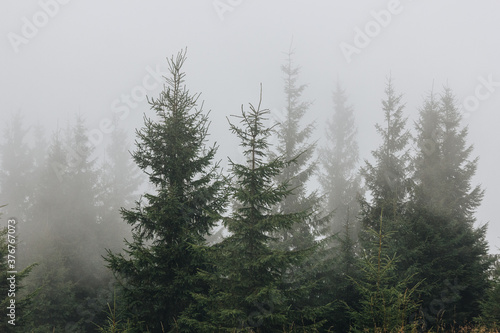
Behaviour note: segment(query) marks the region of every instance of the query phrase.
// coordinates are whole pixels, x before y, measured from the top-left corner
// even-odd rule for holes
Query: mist
[[[47,212],[49,226],[24,212],[29,210],[36,195],[26,194],[16,203],[10,202],[15,196],[5,192],[7,175],[3,169],[0,205],[8,204],[2,210],[1,225],[6,226],[9,217],[25,220],[26,229],[19,223],[18,261],[21,269],[40,259],[28,251],[47,251],[55,262],[65,247],[54,250],[43,241],[57,241],[49,237],[54,229],[66,245],[81,238],[92,240],[84,247],[72,250],[72,268],[80,265],[81,271],[68,273],[71,277],[84,276],[87,282],[76,299],[91,294],[92,287],[106,285],[102,293],[80,309],[77,314],[101,308],[113,296],[113,274],[104,267],[105,248],[118,253],[125,248],[123,238],[131,239],[131,229],[119,213],[121,206],[130,209],[146,193],[156,190],[129,155],[136,149],[137,131],[144,127],[144,116],[158,120],[148,101],[159,96],[170,74],[167,59],[186,49],[187,59],[182,69],[186,74],[185,83],[191,93],[200,93],[197,107],[208,113],[207,147],[215,143],[219,146],[214,159],[220,162],[221,172],[227,174],[231,169],[230,159],[241,164],[246,160],[237,139],[230,131],[230,121],[251,103],[258,104],[262,84],[262,107],[270,110],[268,125],[285,120],[287,109],[282,68],[293,50],[293,64],[299,68],[297,85],[305,85],[299,100],[310,103],[300,122],[301,126],[314,125],[308,141],[317,143],[312,159],[320,158],[320,150],[328,146],[327,127],[334,114],[334,93],[339,83],[352,109],[357,135],[358,157],[353,175],[368,163],[376,163],[373,153],[383,142],[374,124],[384,124],[383,102],[389,77],[397,94],[401,93],[407,130],[415,137],[421,109],[430,94],[441,95],[447,87],[452,90],[461,118],[460,126],[469,128],[465,143],[474,147],[468,160],[478,158],[477,169],[471,180],[472,188],[479,185],[486,192],[474,214],[474,228],[487,227],[485,238],[489,255],[500,254],[500,224],[496,215],[497,202],[500,197],[500,177],[496,176],[500,159],[498,152],[500,115],[500,47],[497,42],[499,2],[486,0],[479,4],[463,1],[400,0],[352,2],[330,1],[240,1],[221,0],[199,1],[92,1],[32,0],[20,2],[9,1],[2,3],[0,45],[2,52],[0,87],[2,133],[9,133],[17,116],[25,133],[25,148],[38,166],[46,163],[40,152],[53,150],[56,136],[62,147],[71,147],[80,122],[89,144],[84,149],[106,191],[106,198],[92,214],[100,217],[93,223],[80,225],[77,234],[68,225],[79,221],[57,220],[58,212]],[[72,187],[64,189],[74,195],[76,211],[86,214],[80,189],[88,184],[71,176]],[[61,177],[39,173],[29,180],[28,192],[52,176],[55,185]],[[307,193],[317,190],[324,195],[318,170],[306,183]],[[57,198],[57,186],[50,189],[40,189],[40,193],[52,193],[65,210],[73,203],[67,197]],[[418,150],[418,144],[410,139],[408,147],[412,155]],[[280,145],[276,136],[270,139],[271,151]],[[65,167],[79,164],[70,155]],[[98,195],[98,190],[89,186],[88,195]],[[9,178],[12,188],[23,182]],[[6,152],[6,136],[1,136],[2,148]],[[365,188],[363,192],[368,201],[373,195]],[[124,153],[117,157],[110,156],[117,151]],[[100,313],[91,320],[102,320]],[[33,286],[44,279],[30,281]]]

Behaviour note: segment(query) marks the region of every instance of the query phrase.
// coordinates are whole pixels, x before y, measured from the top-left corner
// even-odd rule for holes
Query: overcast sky
[[[3,0],[0,6],[0,45],[2,60],[0,64],[0,92],[2,123],[15,111],[22,110],[29,125],[41,122],[49,132],[73,119],[76,112],[84,115],[98,145],[106,140],[105,122],[116,114],[120,116],[120,125],[128,129],[132,140],[134,128],[142,125],[142,112],[150,112],[143,95],[156,97],[161,88],[155,77],[166,70],[166,58],[187,46],[186,83],[192,92],[201,92],[207,110],[211,110],[211,138],[219,142],[221,159],[238,152],[228,128],[226,116],[239,113],[241,104],[258,103],[259,83],[263,83],[263,106],[271,109],[277,118],[284,105],[282,73],[280,69],[293,38],[296,64],[301,66],[300,82],[308,84],[303,98],[313,102],[308,119],[317,123],[315,138],[321,141],[325,122],[332,114],[332,96],[337,80],[341,81],[356,112],[361,159],[369,158],[380,142],[373,125],[382,120],[381,102],[387,76],[392,75],[396,90],[403,93],[411,129],[423,99],[433,87],[439,93],[445,84],[452,88],[467,117],[465,123],[470,127],[469,142],[475,145],[474,155],[480,157],[475,183],[481,183],[487,192],[478,214],[478,225],[489,222],[488,239],[492,252],[500,252],[500,222],[497,217],[500,194],[500,179],[498,175],[500,134],[500,41],[498,37],[500,2],[484,0],[480,2],[450,0],[352,1],[231,0],[153,1],[112,0],[108,1],[51,0],[31,1]]]

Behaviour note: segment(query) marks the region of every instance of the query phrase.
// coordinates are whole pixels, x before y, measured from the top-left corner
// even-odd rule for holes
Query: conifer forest
[[[5,4],[4,51],[0,137],[0,332],[74,333],[249,332],[500,332],[500,223],[495,213],[500,195],[498,146],[499,66],[500,48],[495,43],[500,5],[493,1],[473,5],[463,1],[370,1],[362,4],[323,0],[316,3],[220,0],[206,1],[96,4],[55,0],[42,0],[28,4]]]

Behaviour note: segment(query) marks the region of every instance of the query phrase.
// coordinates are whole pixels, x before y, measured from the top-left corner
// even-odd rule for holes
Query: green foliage
[[[467,128],[460,126],[461,117],[450,89],[446,88],[439,99],[431,93],[420,110],[420,118],[417,123],[417,155],[413,164],[414,171],[412,191],[408,217],[411,222],[402,238],[406,248],[403,252],[402,266],[418,273],[419,278],[425,279],[421,287],[422,309],[427,325],[435,325],[440,321],[444,326],[463,325],[479,314],[479,301],[484,297],[488,287],[487,274],[491,261],[487,256],[487,244],[485,240],[486,226],[474,228],[474,212],[480,203],[483,193],[479,186],[471,187],[471,181],[476,169],[477,159],[469,160],[473,147],[466,144]]]
[[[230,123],[230,130],[241,141],[244,163],[229,160],[231,181],[222,176],[215,158],[218,145],[207,146],[209,120],[198,101],[200,94],[191,95],[184,84],[185,75],[181,70],[186,59],[185,51],[169,59],[170,74],[158,98],[149,99],[153,115],[144,117],[144,127],[137,131],[136,150],[129,157],[125,132],[115,127],[102,164],[97,164],[95,147],[91,144],[83,118],[79,117],[60,134],[59,129],[47,145],[41,126],[35,127],[32,137],[20,113],[15,114],[4,129],[0,155],[0,192],[9,205],[5,210],[19,221],[16,267],[28,267],[16,274],[16,329],[38,332],[121,332],[274,332],[371,331],[375,332],[434,331],[473,331],[498,330],[500,319],[500,268],[491,268],[495,258],[487,254],[486,225],[477,228],[475,214],[485,192],[472,182],[478,166],[452,92],[447,87],[439,97],[432,92],[424,102],[417,119],[414,156],[409,155],[410,134],[407,130],[402,96],[397,94],[389,78],[382,103],[384,122],[375,126],[383,141],[361,170],[368,194],[361,199],[360,175],[355,170],[358,160],[354,113],[340,84],[334,93],[334,113],[327,127],[327,144],[321,152],[322,173],[319,177],[325,208],[315,191],[308,188],[312,176],[317,171],[313,144],[309,142],[315,126],[304,122],[311,103],[301,101],[306,85],[298,85],[299,68],[293,64],[291,50],[282,68],[285,78],[286,115],[281,123],[269,127],[269,111],[253,105],[237,117],[239,124]],[[0,307],[8,307],[7,253],[6,229],[0,231]],[[134,193],[141,182],[132,160],[148,178],[152,190],[134,202]],[[230,194],[234,202],[228,217],[222,218]],[[112,299],[113,273],[116,278],[120,297]],[[14,329],[2,320],[0,331],[10,332]],[[474,318],[482,326],[474,328],[467,325]],[[271,150],[272,135],[277,135],[277,145]],[[217,235],[209,235],[215,227],[223,226]]]
[[[290,162],[273,179],[278,184],[286,183],[292,191],[273,207],[275,213],[288,214],[303,211],[309,211],[310,215],[306,220],[302,220],[289,227],[271,235],[275,239],[269,244],[280,251],[307,251],[307,256],[299,265],[288,268],[283,277],[285,284],[283,288],[294,291],[289,295],[291,304],[289,320],[303,324],[307,323],[309,319],[304,318],[307,312],[314,323],[319,318],[321,313],[326,309],[319,309],[332,301],[321,296],[322,291],[318,286],[322,284],[324,278],[318,275],[319,245],[315,238],[321,234],[327,221],[327,217],[322,216],[321,201],[316,190],[309,192],[307,188],[312,176],[317,172],[317,163],[313,158],[315,151],[316,143],[309,143],[314,127],[313,123],[303,124],[311,103],[301,101],[302,94],[307,86],[297,84],[300,68],[293,63],[293,56],[294,52],[290,49],[288,53],[287,61],[281,68],[284,77],[285,111],[281,120],[275,125],[277,141],[274,151],[269,154],[271,159],[278,157]]]
[[[375,162],[374,164],[365,161],[366,166],[361,169],[361,173],[365,180],[365,185],[372,197],[371,203],[362,199],[363,227],[374,227],[373,223],[377,220],[383,209],[387,230],[394,231],[396,227],[395,220],[405,212],[406,201],[410,186],[409,176],[409,165],[410,159],[408,149],[410,134],[405,128],[407,119],[403,116],[404,105],[401,101],[403,95],[397,95],[394,89],[391,78],[389,78],[385,91],[386,99],[382,101],[384,116],[384,124],[377,124],[376,128],[382,139],[382,143],[378,149],[372,152]]]
[[[103,333],[133,333],[137,325],[132,324],[130,320],[125,321],[123,318],[123,313],[118,308],[116,298],[116,293],[113,298],[113,303],[111,306],[108,302],[107,307],[107,314],[105,322],[102,326],[97,325],[97,331]]]
[[[276,175],[275,180],[278,184],[286,182],[293,191],[275,206],[276,210],[285,214],[313,208],[317,210],[319,205],[319,199],[316,192],[307,193],[306,186],[316,169],[316,163],[312,160],[316,144],[307,143],[314,129],[314,124],[302,125],[303,119],[311,103],[299,101],[306,85],[297,85],[299,69],[293,62],[293,51],[289,50],[286,64],[280,67],[284,75],[285,109],[284,118],[276,126],[276,134],[278,141],[276,145],[276,152],[270,154],[271,158],[280,156],[289,161],[294,161],[284,167],[281,173]],[[317,216],[312,215],[310,221],[299,223],[273,236],[277,238],[276,245],[280,250],[301,249],[306,249],[315,245],[314,237],[317,233],[320,222]]]
[[[360,180],[356,167],[358,160],[358,145],[356,139],[357,132],[355,122],[353,108],[347,104],[347,97],[345,91],[337,83],[337,87],[333,94],[334,112],[326,127],[326,133],[327,143],[320,152],[320,160],[322,167],[322,172],[319,177],[320,184],[324,193],[324,205],[325,217],[328,221],[321,232],[326,237],[319,253],[314,259],[319,263],[318,267],[320,282],[317,289],[318,297],[322,303],[335,302],[334,313],[327,316],[328,323],[326,327],[332,327],[337,331],[347,331],[350,326],[351,319],[343,305],[345,303],[353,306],[357,304],[359,296],[352,281],[347,276],[357,276],[358,270],[355,264],[360,222],[358,216],[360,207],[358,201],[361,190],[360,185]]]
[[[269,161],[265,159],[268,148],[268,140],[274,129],[265,125],[269,111],[261,108],[260,100],[258,106],[250,105],[250,111],[246,112],[242,109],[240,119],[242,127],[230,123],[232,132],[239,137],[246,163],[240,164],[230,160],[233,182],[229,188],[235,203],[231,216],[224,219],[224,224],[232,235],[213,247],[217,254],[217,266],[214,273],[205,275],[212,281],[212,289],[208,298],[199,297],[210,309],[206,330],[261,332],[280,332],[291,322],[291,291],[283,289],[288,270],[298,265],[305,252],[280,250],[270,244],[274,239],[270,236],[284,231],[299,223],[306,223],[311,211],[304,211],[285,213],[275,211],[273,207],[282,201],[293,192],[287,182],[275,183],[276,176],[293,162],[279,156]],[[315,318],[310,317],[304,320],[311,321]]]
[[[416,299],[417,289],[420,283],[411,286],[411,276],[399,277],[397,273],[396,266],[398,261],[396,255],[387,254],[387,240],[391,235],[382,233],[382,215],[380,221],[379,231],[369,230],[375,241],[372,245],[373,250],[365,252],[364,257],[360,259],[361,275],[359,279],[352,278],[361,297],[359,309],[349,307],[350,313],[354,321],[353,330],[357,332],[402,332],[413,331],[417,324],[415,315],[418,311],[419,305]]]
[[[337,87],[333,95],[334,109],[333,116],[327,124],[326,134],[327,144],[321,151],[321,162],[323,171],[319,178],[321,186],[326,197],[326,212],[333,212],[328,232],[329,235],[344,231],[345,224],[349,224],[350,236],[353,240],[357,240],[357,235],[359,232],[358,214],[360,209],[358,199],[361,191],[360,184],[360,178],[356,169],[359,157],[358,144],[356,139],[357,131],[355,123],[354,112],[353,107],[347,104],[347,97],[345,92],[338,83]]]
[[[162,326],[168,331],[173,329],[175,322],[193,303],[192,293],[204,293],[209,286],[197,275],[198,269],[206,269],[207,263],[204,238],[219,218],[225,203],[223,189],[224,183],[217,172],[217,166],[212,163],[216,150],[215,146],[208,148],[204,147],[208,128],[208,117],[196,108],[199,95],[191,95],[183,85],[185,74],[180,71],[186,58],[185,52],[180,52],[176,58],[169,59],[170,77],[166,79],[167,84],[158,99],[151,99],[150,104],[155,113],[156,121],[145,116],[143,128],[137,132],[136,149],[133,153],[134,162],[148,175],[151,184],[156,187],[156,192],[145,194],[133,210],[122,209],[122,215],[125,221],[133,227],[133,240],[126,242],[125,255],[108,252],[106,261],[121,283],[127,305],[127,312],[131,320],[142,323],[141,330],[160,331]]]
[[[67,324],[79,322],[81,319],[76,311],[76,305],[78,303],[75,297],[75,287],[69,276],[68,269],[65,263],[64,257],[55,247],[50,251],[44,249],[45,260],[40,257],[40,265],[34,270],[32,275],[28,278],[29,290],[37,292],[30,307],[31,314],[30,323],[31,328],[41,332],[52,332],[54,328],[57,331],[64,330]]]
[[[48,332],[55,328],[63,328],[69,327],[74,331],[91,329],[98,313],[107,300],[106,292],[107,286],[112,276],[105,268],[101,255],[103,251],[103,239],[108,238],[111,231],[105,232],[97,222],[99,217],[98,204],[99,199],[98,174],[94,158],[93,147],[87,137],[87,131],[83,117],[76,117],[75,123],[69,126],[64,136],[57,132],[53,136],[45,160],[37,159],[37,174],[39,178],[34,188],[33,201],[29,209],[29,219],[26,226],[27,230],[37,230],[26,241],[24,258],[38,262],[40,266],[35,270],[29,280],[30,290],[40,289],[33,306],[33,322],[36,327],[45,327]]]
[[[349,313],[349,308],[346,304],[353,308],[359,308],[360,294],[356,288],[354,281],[360,278],[360,270],[357,264],[359,255],[359,244],[353,240],[353,235],[356,231],[347,219],[344,224],[344,230],[337,233],[331,239],[325,239],[324,245],[319,252],[319,256],[318,260],[319,266],[318,270],[321,283],[317,288],[318,297],[323,304],[329,302],[333,303],[333,312],[326,316],[327,322],[326,327],[332,327],[335,332],[347,332],[352,325],[352,317]]]
[[[496,329],[500,329],[500,256],[497,255],[495,264],[494,268],[491,273],[491,276],[489,289],[484,300],[481,301],[481,315],[478,319],[479,322],[484,324],[491,328]]]

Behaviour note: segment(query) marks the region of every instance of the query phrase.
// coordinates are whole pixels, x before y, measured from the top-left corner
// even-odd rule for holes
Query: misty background
[[[45,21],[42,14],[44,1],[9,1],[2,1],[0,14],[1,36],[0,90],[2,131],[13,113],[22,110],[26,126],[43,125],[49,138],[52,131],[65,128],[80,113],[95,136],[96,155],[102,154],[110,135],[99,128],[115,115],[120,116],[119,125],[126,129],[130,143],[135,138],[134,129],[142,126],[144,112],[152,114],[143,93],[155,98],[162,89],[152,73],[167,72],[166,58],[186,47],[189,55],[184,69],[187,74],[186,82],[192,93],[201,92],[205,110],[211,110],[210,139],[219,143],[218,159],[225,165],[229,156],[238,155],[237,143],[231,136],[226,116],[239,113],[240,107],[258,99],[259,83],[263,84],[263,107],[271,109],[274,119],[279,119],[284,106],[283,81],[280,66],[285,62],[290,45],[295,50],[294,63],[301,67],[300,82],[308,85],[302,98],[313,102],[305,119],[316,122],[315,138],[322,147],[326,121],[333,113],[332,93],[338,81],[342,84],[355,111],[361,160],[371,160],[371,153],[380,143],[374,125],[383,120],[381,102],[387,77],[392,76],[396,91],[404,93],[405,113],[409,117],[408,128],[412,130],[424,98],[432,89],[439,94],[445,85],[451,87],[460,105],[480,93],[479,104],[469,108],[463,122],[469,126],[468,143],[474,145],[473,156],[479,156],[478,169],[472,185],[481,184],[486,192],[477,214],[477,225],[489,224],[487,236],[491,253],[500,253],[500,223],[496,220],[500,183],[497,173],[500,157],[498,153],[500,116],[498,112],[500,104],[500,47],[498,37],[500,3],[495,1],[470,2],[464,1],[365,1],[358,3],[339,1],[182,1],[59,1]],[[358,52],[346,57],[341,48],[343,42],[355,47],[356,31],[363,30],[375,20],[373,12],[378,13],[394,4],[398,11]],[[41,26],[26,30],[25,25],[38,19]],[[484,87],[488,80],[494,83]]]

